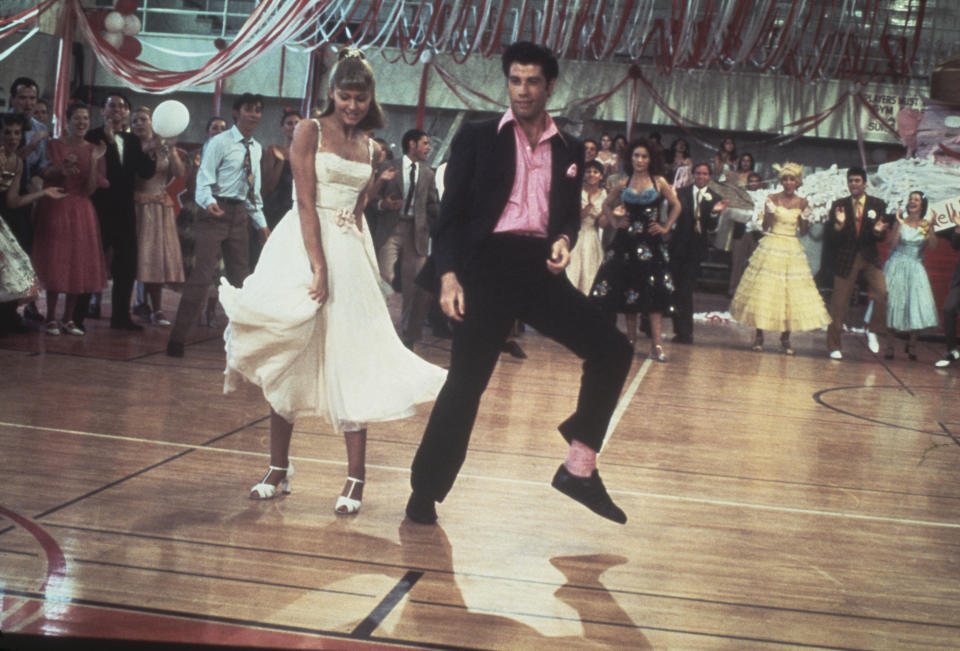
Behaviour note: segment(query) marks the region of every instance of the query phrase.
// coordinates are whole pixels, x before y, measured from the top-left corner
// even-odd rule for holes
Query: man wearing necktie
[[[395,167],[399,174],[382,185],[378,201],[378,225],[375,242],[381,276],[388,283],[393,284],[398,260],[400,269],[400,283],[402,296],[401,331],[406,333],[420,327],[423,323],[408,323],[411,317],[416,289],[414,281],[427,258],[429,241],[429,228],[439,212],[439,201],[434,172],[425,162],[431,148],[429,135],[420,130],[410,129],[403,135],[401,143],[404,154],[401,161],[385,161],[378,170],[378,174],[388,167]],[[416,318],[422,321],[423,313],[417,312]]]
[[[709,245],[708,234],[717,228],[719,214],[728,203],[708,187],[711,176],[711,165],[701,161],[692,170],[694,183],[678,190],[677,195],[682,207],[681,214],[670,237],[668,245],[670,269],[674,282],[675,311],[673,315],[674,333],[673,341],[677,343],[693,344],[693,295],[702,261],[706,258]]]
[[[216,268],[218,252],[222,252],[226,277],[229,283],[239,288],[248,274],[249,236],[249,221],[253,221],[263,242],[270,233],[262,209],[260,169],[261,146],[252,136],[262,116],[263,97],[245,92],[233,104],[234,126],[210,139],[204,148],[196,183],[196,203],[205,209],[198,215],[196,226],[195,265],[185,285],[167,348],[167,355],[175,357],[183,357],[185,338],[191,326],[197,322],[210,282]]]
[[[110,328],[133,331],[142,330],[142,326],[134,323],[130,315],[130,307],[137,267],[137,244],[134,190],[136,177],[149,178],[155,174],[156,161],[144,152],[139,138],[129,131],[130,104],[126,97],[118,93],[112,93],[106,97],[102,108],[103,126],[89,131],[85,137],[89,142],[106,144],[106,153],[104,158],[108,187],[96,189],[91,198],[99,220],[104,251],[110,263],[112,278]],[[81,328],[89,306],[90,295],[83,295],[75,307],[74,320]]]
[[[863,168],[851,167],[847,174],[850,196],[833,202],[830,208],[825,234],[824,264],[832,264],[834,282],[830,305],[831,324],[828,328],[827,345],[831,359],[841,360],[841,330],[848,306],[858,278],[862,277],[868,286],[868,292],[874,303],[870,323],[866,334],[869,351],[876,354],[880,347],[877,335],[888,336],[886,321],[887,290],[876,244],[885,239],[888,225],[894,217],[888,215],[885,202],[865,193],[867,174]]]

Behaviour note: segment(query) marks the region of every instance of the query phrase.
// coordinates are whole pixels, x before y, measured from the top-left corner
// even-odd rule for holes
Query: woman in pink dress
[[[102,160],[107,148],[102,144],[96,145],[83,140],[91,121],[86,104],[76,103],[68,107],[66,114],[68,135],[50,141],[46,147],[50,163],[43,171],[45,185],[62,187],[67,194],[63,199],[42,198],[37,207],[32,259],[38,276],[46,292],[46,333],[59,336],[63,330],[72,335],[83,335],[84,331],[75,325],[72,319],[73,309],[79,294],[99,292],[107,283],[107,274],[97,218],[90,196],[97,187],[107,187]],[[60,293],[66,294],[62,324],[54,316]]]

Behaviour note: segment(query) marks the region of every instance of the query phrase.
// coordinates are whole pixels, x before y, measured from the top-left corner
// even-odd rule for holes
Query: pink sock
[[[590,477],[596,468],[596,452],[578,440],[573,440],[569,448],[568,454],[564,464],[569,472],[575,476],[582,477]]]

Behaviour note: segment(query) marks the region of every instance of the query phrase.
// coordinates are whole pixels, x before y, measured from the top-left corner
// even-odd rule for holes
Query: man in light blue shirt
[[[238,288],[248,274],[249,222],[253,221],[263,242],[270,233],[262,210],[260,163],[262,148],[252,137],[262,115],[263,97],[245,92],[233,104],[234,127],[211,138],[205,145],[197,176],[195,201],[203,209],[196,221],[195,265],[185,285],[167,348],[167,355],[175,357],[183,357],[185,338],[192,324],[197,322],[209,285],[217,265],[217,253],[222,251],[227,280]]]

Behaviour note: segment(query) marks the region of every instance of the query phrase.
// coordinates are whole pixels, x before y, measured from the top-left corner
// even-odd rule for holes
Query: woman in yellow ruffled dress
[[[788,355],[794,355],[790,342],[790,332],[816,329],[829,324],[830,318],[814,282],[807,258],[797,237],[806,233],[809,227],[810,209],[807,200],[794,194],[802,182],[802,167],[795,163],[787,163],[781,169],[778,175],[783,191],[768,196],[764,209],[763,228],[765,234],[751,258],[731,303],[730,312],[734,320],[756,327],[753,351],[763,351],[763,330],[781,330],[781,350]]]

